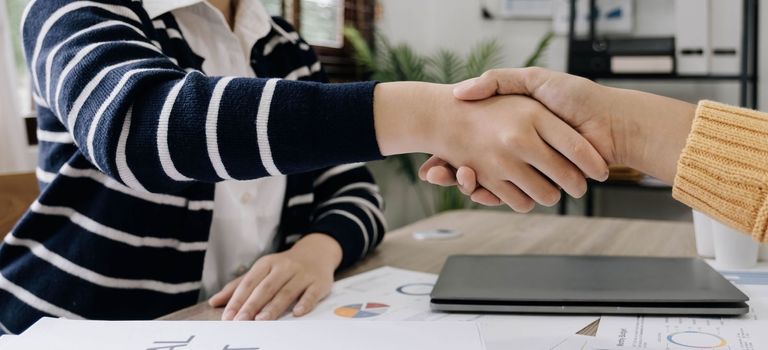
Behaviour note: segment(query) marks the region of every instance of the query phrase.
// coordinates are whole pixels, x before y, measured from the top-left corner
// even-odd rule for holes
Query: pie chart
[[[727,345],[727,342],[721,337],[714,334],[697,331],[683,331],[668,335],[667,339],[670,343],[688,348],[697,349],[714,349],[721,348]]]
[[[352,318],[356,319],[363,318],[369,318],[379,316],[387,312],[389,308],[389,305],[378,303],[364,303],[362,304],[352,304],[336,308],[334,312],[335,315],[346,318]]]

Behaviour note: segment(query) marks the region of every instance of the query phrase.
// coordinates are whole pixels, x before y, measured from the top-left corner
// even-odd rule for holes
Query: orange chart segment
[[[385,313],[389,310],[389,305],[380,303],[366,303],[362,304],[353,304],[339,307],[334,310],[335,315],[346,318],[367,318],[379,316]]]

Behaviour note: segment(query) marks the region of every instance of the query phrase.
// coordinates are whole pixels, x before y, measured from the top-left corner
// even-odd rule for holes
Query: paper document
[[[302,349],[329,350],[407,350],[439,349],[448,350],[483,350],[484,346],[476,324],[464,322],[443,322],[437,323],[415,322],[352,322],[346,323],[326,322],[252,322],[192,321],[80,321],[44,318],[21,335],[13,339],[10,347],[3,346],[3,350],[45,350],[49,349],[66,350],[290,350]]]
[[[612,339],[614,345],[621,349],[635,347],[645,349],[710,349],[753,350],[768,349],[768,338],[765,331],[768,327],[768,284],[762,282],[768,278],[768,273],[753,269],[748,271],[719,271],[730,280],[749,297],[750,313],[740,317],[620,317],[606,316],[602,317],[597,338]]]
[[[295,318],[288,314],[282,320],[312,320],[345,321],[357,320],[370,321],[465,321],[478,322],[484,339],[489,350],[506,349],[525,338],[538,337],[553,345],[558,341],[573,335],[596,320],[598,316],[516,315],[449,313],[435,312],[430,309],[430,294],[438,275],[411,271],[389,267],[383,267],[336,282],[330,295],[309,314],[300,318]],[[551,346],[542,346],[541,349],[551,349]]]

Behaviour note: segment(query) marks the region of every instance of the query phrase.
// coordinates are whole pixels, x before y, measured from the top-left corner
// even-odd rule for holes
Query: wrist
[[[377,85],[374,95],[374,114],[377,140],[382,154],[386,156],[391,155],[409,153],[435,153],[445,141],[445,130],[441,130],[441,118],[455,101],[452,94],[452,87],[448,85],[435,84],[416,82],[398,82],[396,83],[386,83]]]
[[[606,111],[607,119],[607,123],[611,129],[610,135],[613,146],[613,153],[611,159],[608,159],[609,165],[618,165],[635,166],[639,154],[638,150],[645,144],[644,133],[643,120],[637,118],[637,114],[632,111],[633,108],[642,108],[633,105],[632,100],[634,91],[630,90],[600,86],[604,89],[599,96],[603,96],[608,103],[608,107]]]
[[[310,257],[324,265],[329,266],[334,270],[341,264],[343,253],[341,246],[333,237],[322,233],[313,233],[305,236],[295,243],[290,252],[298,254],[302,257]]]
[[[614,89],[615,93],[610,98],[615,101],[611,113],[610,121],[613,131],[614,143],[616,147],[617,161],[667,182],[672,183],[680,154],[685,145],[696,110],[696,106],[689,103],[653,94],[631,90]]]

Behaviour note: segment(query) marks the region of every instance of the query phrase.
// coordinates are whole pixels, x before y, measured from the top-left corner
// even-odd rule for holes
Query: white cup
[[[695,236],[697,253],[700,257],[707,258],[715,258],[715,252],[713,238],[712,222],[713,220],[704,214],[693,209],[693,217]]]
[[[713,237],[716,263],[717,267],[721,269],[743,269],[753,267],[757,264],[760,245],[754,241],[751,236],[731,228],[715,220],[712,220]]]
[[[768,262],[768,243],[764,244],[760,247],[760,260],[766,262]]]

